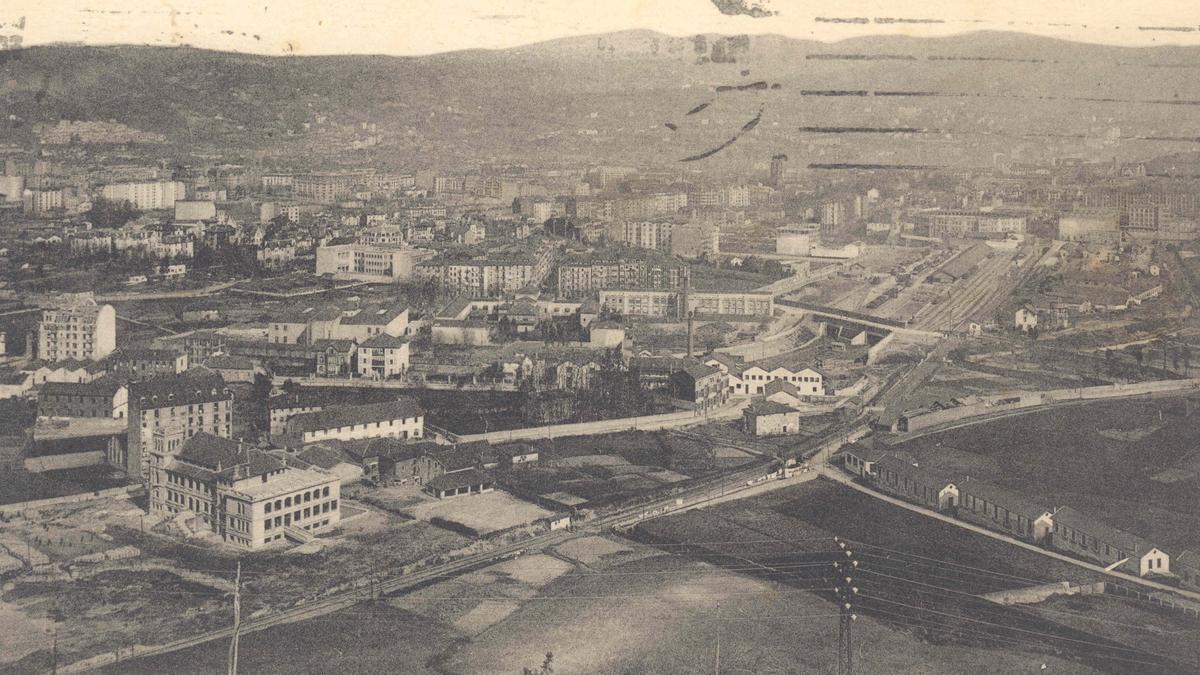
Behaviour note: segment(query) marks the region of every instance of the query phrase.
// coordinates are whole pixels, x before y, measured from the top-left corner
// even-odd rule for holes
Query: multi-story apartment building
[[[179,181],[160,180],[152,181],[117,183],[104,186],[100,192],[106,200],[119,202],[128,201],[141,210],[156,210],[173,208],[175,201],[186,199],[186,187],[184,183]]]
[[[88,255],[100,253],[110,253],[113,248],[113,236],[106,232],[98,232],[86,231],[72,234],[68,239],[70,249],[73,255]]]
[[[325,440],[350,440],[387,437],[405,439],[421,439],[424,435],[424,411],[415,399],[402,398],[398,400],[359,406],[330,406],[320,411],[296,415],[287,420],[285,427],[288,433],[293,435],[299,443],[305,444]]]
[[[331,173],[313,173],[294,176],[292,186],[295,197],[322,203],[332,203],[350,196],[352,187],[360,177],[353,174]]]
[[[158,430],[154,437],[149,484],[149,509],[151,513],[169,514],[193,512],[227,543],[244,549],[255,550],[287,538],[298,543],[306,542],[315,534],[334,529],[340,520],[340,480],[336,475],[288,466],[282,459],[232,440],[203,433],[185,439],[180,429]]]
[[[382,334],[371,338],[357,346],[357,371],[363,378],[385,379],[405,373],[409,369],[410,357],[409,341],[405,338]]]
[[[687,294],[687,307],[683,309],[683,293],[676,291],[645,289],[607,289],[599,291],[599,302],[603,311],[626,316],[683,317],[688,310],[703,316],[751,316],[770,317],[773,313],[773,295],[766,293],[710,291],[700,292],[692,291]]]
[[[1026,217],[1018,215],[987,211],[940,211],[929,214],[930,237],[972,237],[1024,233],[1026,226]]]
[[[587,256],[564,262],[558,266],[558,293],[560,297],[577,297],[605,289],[638,288],[673,290],[682,287],[688,269],[681,263],[667,258],[657,259],[617,254],[606,256]]]
[[[144,482],[149,479],[149,458],[153,445],[153,438],[155,430],[180,428],[185,439],[202,432],[226,438],[232,436],[232,417],[233,395],[219,375],[183,373],[179,375],[157,377],[130,384],[128,441],[125,455],[117,463],[129,476],[141,478]]]
[[[105,377],[91,382],[48,382],[42,385],[38,393],[38,417],[94,418],[105,419],[125,419],[128,406],[128,391],[126,386],[114,379]]]
[[[36,214],[43,214],[64,209],[64,192],[60,189],[40,189],[38,190],[26,190],[23,194],[23,209],[25,213]]]
[[[164,349],[124,348],[114,352],[107,362],[110,373],[136,379],[143,379],[163,375],[174,375],[182,373],[188,369],[189,360],[187,352],[180,352]]]
[[[420,278],[435,281],[445,292],[477,298],[510,294],[531,286],[536,287],[548,276],[553,264],[555,247],[544,245],[527,250],[516,250],[491,253],[483,257],[465,261],[433,260],[418,265],[417,274]]]
[[[104,358],[116,348],[116,312],[110,304],[98,305],[91,293],[61,295],[57,307],[44,309],[38,327],[38,344],[37,357],[48,362],[68,359],[97,360]]]

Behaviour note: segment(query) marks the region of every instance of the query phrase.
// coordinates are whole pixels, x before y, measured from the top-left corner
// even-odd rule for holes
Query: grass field
[[[1200,547],[1200,476],[1195,470],[1200,459],[1200,415],[1186,416],[1182,399],[1106,402],[1017,416],[922,437],[896,447],[913,455],[921,464],[999,484],[1022,493],[1050,507],[1068,505],[1171,550]]]
[[[815,481],[773,493],[645,523],[634,531],[639,539],[692,558],[797,588],[807,589],[831,603],[830,561],[837,550],[833,536],[847,540],[859,563],[853,582],[859,590],[856,608],[865,617],[902,628],[913,638],[934,645],[977,649],[968,669],[951,672],[996,672],[991,649],[1008,649],[1020,653],[1064,656],[1083,666],[1124,673],[1133,665],[1141,672],[1187,672],[1174,653],[1151,652],[1139,641],[1100,633],[1023,608],[995,605],[977,596],[989,592],[1056,581],[1088,582],[1094,579],[1090,572],[892,506],[827,481]]]

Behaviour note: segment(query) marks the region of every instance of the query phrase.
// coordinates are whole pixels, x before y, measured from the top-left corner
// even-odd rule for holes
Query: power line
[[[858,589],[854,584],[853,575],[856,571],[859,563],[853,558],[853,554],[844,541],[834,538],[844,556],[834,561],[836,594],[839,605],[839,640],[838,675],[853,675],[853,659],[852,626],[857,617],[853,611]]]
[[[233,626],[233,633],[229,649],[228,666],[228,675],[237,675],[237,667],[240,626],[240,599],[241,577],[241,564],[239,559],[237,566],[237,570],[235,580],[233,600],[233,611],[234,615]]]

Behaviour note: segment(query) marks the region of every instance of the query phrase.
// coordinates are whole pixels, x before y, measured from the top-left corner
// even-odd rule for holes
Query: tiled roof
[[[782,414],[797,413],[797,410],[788,406],[772,401],[767,400],[763,401],[756,401],[746,408],[746,412],[756,416]]]
[[[402,398],[394,401],[354,406],[333,406],[317,412],[299,414],[288,420],[288,428],[295,431],[309,431],[338,428],[396,419],[419,417],[424,415],[424,411],[416,399]]]
[[[398,349],[410,341],[407,338],[394,336],[384,333],[372,337],[358,346],[361,348],[371,348]]]
[[[1115,546],[1127,552],[1137,554],[1144,554],[1153,547],[1149,542],[1137,536],[1114,527],[1068,506],[1064,506],[1055,511],[1052,517],[1055,523],[1083,533],[1104,542]]]
[[[341,321],[342,325],[386,325],[402,314],[406,308],[402,308],[368,307],[350,317],[343,317]]]
[[[162,376],[131,384],[130,402],[145,400],[143,407],[160,407],[231,399],[231,395],[222,378],[215,374],[189,371],[183,374]]]
[[[1006,509],[1011,512],[1028,517],[1030,520],[1034,520],[1046,513],[1051,513],[1053,509],[1039,504],[1025,496],[987,482],[973,479],[968,479],[958,484],[961,494],[965,495],[969,494]]]
[[[178,454],[177,459],[212,470],[217,470],[227,468],[245,460],[247,451],[236,441],[206,433],[198,433],[187,440]]]
[[[47,382],[42,385],[39,393],[49,395],[78,395],[101,396],[112,396],[124,385],[113,377],[103,377],[91,382],[72,383],[68,382]]]
[[[490,485],[495,482],[487,472],[476,469],[467,470],[444,474],[429,481],[426,486],[432,490],[451,490],[479,485]]]

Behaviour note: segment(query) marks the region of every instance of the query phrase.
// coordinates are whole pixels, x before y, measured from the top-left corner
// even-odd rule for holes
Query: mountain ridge
[[[757,164],[780,151],[820,162],[922,163],[988,163],[997,152],[1015,156],[1045,152],[1140,158],[1195,148],[1187,142],[1143,139],[1190,137],[1200,122],[1200,106],[1178,105],[1200,99],[1200,47],[1124,47],[1088,44],[1012,32],[985,31],[934,38],[899,36],[857,37],[830,43],[772,35],[672,37],[648,30],[570,37],[500,50],[467,50],[423,56],[350,55],[270,56],[187,47],[117,46],[33,46],[0,55],[0,103],[14,118],[0,121],[9,138],[34,143],[33,126],[63,120],[113,120],[168,136],[170,155],[196,150],[287,163],[308,158],[315,162],[336,143],[315,120],[324,117],[343,124],[377,123],[384,141],[361,152],[364,161],[437,163],[467,158],[572,162],[631,162],[683,158],[719,145],[761,108],[764,123],[707,163]],[[925,129],[923,135],[814,136],[811,129],[835,126]],[[770,88],[737,94],[721,88],[762,80]],[[699,116],[685,113],[705,100],[712,104]]]

